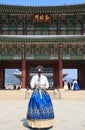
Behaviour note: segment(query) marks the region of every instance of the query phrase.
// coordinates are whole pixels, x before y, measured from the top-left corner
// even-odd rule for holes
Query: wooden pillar
[[[62,68],[62,60],[59,60],[59,71],[58,69],[59,73],[58,71],[59,75],[59,88],[62,89],[63,87],[63,82],[61,81],[63,81]]]
[[[59,66],[58,70],[59,82],[59,87],[60,89],[63,88],[63,81],[62,68],[62,44],[60,42],[59,47],[59,55],[58,68]]]
[[[5,88],[4,83],[4,73],[5,73],[4,69],[0,66],[0,89],[4,89]]]
[[[60,35],[61,34],[60,29],[60,22],[61,16],[62,15],[58,14],[58,18],[57,29],[57,34]]]
[[[22,79],[21,88],[26,88],[26,62],[23,58],[22,63]]]
[[[85,68],[84,70],[85,66],[84,65],[80,65],[82,66],[78,68],[78,83],[80,87],[80,89],[84,89],[85,91]]]
[[[30,63],[26,64],[26,84],[28,90],[30,87],[30,64],[28,64]]]
[[[53,66],[53,81],[54,85],[53,83],[54,89],[56,89],[58,88],[58,67],[56,62]]]

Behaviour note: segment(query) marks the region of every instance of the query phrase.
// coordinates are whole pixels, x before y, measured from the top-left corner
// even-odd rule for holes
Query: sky
[[[85,0],[0,0],[0,4],[5,4],[14,5],[18,5],[31,6],[52,6],[63,5],[67,5],[80,4],[85,3]]]
[[[78,77],[77,69],[63,69],[63,74],[69,74],[63,79],[68,79],[66,78],[71,79],[77,79]]]

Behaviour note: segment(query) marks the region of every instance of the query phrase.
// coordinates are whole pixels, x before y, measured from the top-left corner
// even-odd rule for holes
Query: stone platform
[[[56,99],[57,101],[57,99],[66,100],[71,100],[78,101],[76,100],[80,101],[78,100],[83,101],[85,101],[85,90],[75,91],[69,90],[65,91],[64,89],[56,89],[54,90],[47,90],[47,91],[51,97],[52,99]],[[21,89],[19,90],[0,90],[0,101],[17,101],[29,99],[33,91],[33,90],[28,89],[30,90],[25,89]]]

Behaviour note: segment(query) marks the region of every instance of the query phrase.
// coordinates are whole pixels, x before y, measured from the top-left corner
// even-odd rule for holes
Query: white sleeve
[[[33,76],[31,80],[30,85],[32,89],[35,87],[35,76]]]
[[[46,89],[49,88],[49,85],[47,77],[45,77],[45,87]]]

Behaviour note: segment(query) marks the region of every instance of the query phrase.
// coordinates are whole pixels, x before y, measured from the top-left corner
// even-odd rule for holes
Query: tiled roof
[[[2,42],[7,43],[21,43],[19,44],[25,43],[30,44],[28,43],[33,43],[40,42],[38,43],[42,42],[41,43],[47,42],[48,44],[52,42],[59,43],[59,44],[62,43],[81,43],[85,44],[85,36],[83,35],[66,35],[68,36],[64,35],[34,35],[36,36],[32,35],[27,35],[29,36],[25,35],[0,35],[0,43],[4,43]]]
[[[57,13],[61,14],[59,13],[85,13],[85,4],[80,4],[76,5],[70,5],[56,6],[19,6],[15,5],[17,6],[13,5],[0,5],[0,13],[9,13],[14,14],[12,13],[17,14],[27,14],[42,13],[47,13],[52,14],[53,12],[53,14]]]

